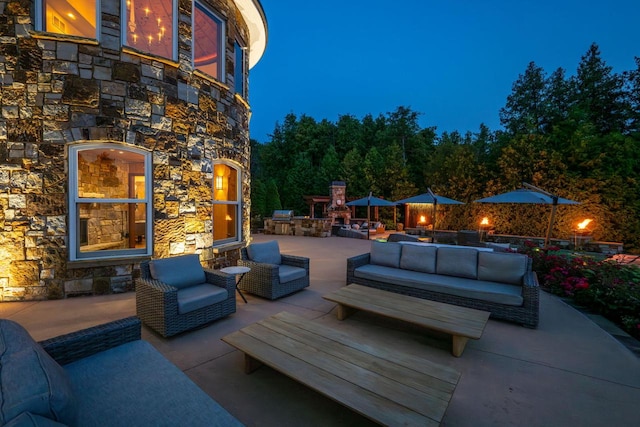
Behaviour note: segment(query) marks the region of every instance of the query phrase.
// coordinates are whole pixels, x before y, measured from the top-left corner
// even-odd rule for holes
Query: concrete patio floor
[[[370,241],[336,237],[322,238],[254,235],[254,241],[278,240],[283,253],[306,256],[311,259],[311,287],[275,302],[248,295],[248,305],[237,296],[237,313],[199,329],[166,340],[143,326],[143,337],[180,368],[207,393],[247,426],[365,426],[374,424],[365,418],[301,385],[270,368],[263,367],[250,375],[243,374],[243,356],[219,338],[277,312],[288,311],[361,337],[383,337],[392,347],[456,369],[462,374],[442,424],[446,426],[640,426],[640,359],[583,314],[551,295],[541,293],[540,322],[538,329],[527,329],[512,323],[490,320],[481,339],[469,342],[461,358],[450,355],[450,338],[364,313],[358,313],[343,322],[336,320],[334,304],[322,299],[322,295],[345,285],[347,257],[369,251]],[[13,319],[26,327],[36,340],[40,340],[135,314],[135,293],[108,296],[72,298],[56,301],[1,303],[0,317]]]

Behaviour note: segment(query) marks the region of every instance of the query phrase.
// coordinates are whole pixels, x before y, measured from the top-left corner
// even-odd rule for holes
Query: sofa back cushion
[[[398,243],[394,243],[373,241],[371,246],[370,259],[370,264],[385,266],[389,267],[400,268],[400,258],[402,246]]]
[[[429,273],[436,273],[436,261],[437,247],[424,245],[402,245],[402,248],[400,262],[400,268],[407,270]]]
[[[436,270],[437,274],[475,279],[479,278],[477,266],[478,256],[478,250],[472,248],[456,247],[440,247],[437,251],[437,255]]]
[[[275,240],[261,243],[252,243],[247,248],[247,254],[250,260],[259,263],[275,264],[280,265],[281,263],[281,256],[278,242]]]
[[[51,358],[38,343],[36,343],[22,326],[10,320],[0,319],[0,425],[4,425],[24,412],[42,416],[69,425],[75,425],[77,409],[69,380],[63,368]]]
[[[523,278],[527,271],[528,263],[528,256],[523,254],[509,253],[480,252],[478,258],[478,279],[481,280],[498,282],[518,285],[522,284]]]
[[[149,261],[149,267],[152,278],[160,281],[176,288],[180,289],[205,283],[206,281],[205,273],[199,260],[199,255],[195,254],[190,254]]]

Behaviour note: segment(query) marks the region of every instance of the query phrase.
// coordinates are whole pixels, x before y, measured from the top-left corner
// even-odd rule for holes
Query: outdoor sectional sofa
[[[208,426],[238,426],[243,425],[212,399],[175,366],[147,342],[141,340],[141,322],[135,316],[56,337],[37,344],[22,326],[10,320],[0,319],[0,425],[9,427],[24,426],[157,426],[161,425]]]
[[[370,252],[347,259],[347,284],[353,283],[407,295],[491,312],[492,318],[512,321],[535,329],[539,319],[539,287],[536,274],[532,270],[531,259],[525,255],[512,253],[499,253],[480,248],[442,246],[405,242],[381,242],[373,241]]]

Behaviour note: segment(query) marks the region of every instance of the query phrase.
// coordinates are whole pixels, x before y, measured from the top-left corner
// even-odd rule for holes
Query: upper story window
[[[177,44],[175,35],[177,26],[176,2],[172,0],[124,0],[122,17],[123,21],[123,37],[127,46],[165,58],[176,59]]]
[[[224,22],[219,18],[207,7],[199,1],[195,1],[193,13],[193,59],[195,68],[221,81],[224,81],[223,65],[224,63],[224,45],[223,41],[224,29]]]
[[[246,60],[245,56],[246,48],[236,40],[234,44],[235,61],[234,64],[234,79],[235,93],[246,99],[245,71],[247,69],[245,68]]]
[[[152,208],[151,167],[151,154],[145,151],[113,144],[88,144],[72,145],[69,150],[69,244],[71,260],[148,255],[152,254],[151,229]]]
[[[44,31],[54,33],[92,38],[96,39],[99,18],[100,0],[43,0],[36,3],[39,23],[38,27]]]
[[[239,170],[231,164],[223,163],[214,164],[213,201],[213,219],[214,245],[217,245],[239,241],[241,236],[241,214],[240,210],[241,190],[240,186],[241,178],[241,174]]]

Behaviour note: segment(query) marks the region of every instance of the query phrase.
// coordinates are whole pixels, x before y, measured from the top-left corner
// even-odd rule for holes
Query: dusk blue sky
[[[404,105],[421,114],[419,121],[420,127],[436,126],[438,134],[444,131],[476,132],[482,122],[494,131],[500,128],[499,111],[505,104],[513,83],[532,60],[549,74],[560,67],[573,76],[582,57],[594,41],[599,45],[602,58],[618,72],[634,69],[634,56],[640,56],[640,0],[585,1],[581,0],[407,0],[403,1],[359,0],[321,0],[315,1],[261,0],[269,25],[268,44],[263,58],[250,72],[249,99],[253,113],[250,125],[251,137],[261,142],[268,142],[277,122],[282,123],[287,114],[305,115],[336,122],[340,115],[352,114],[359,119],[369,113],[376,117]]]

